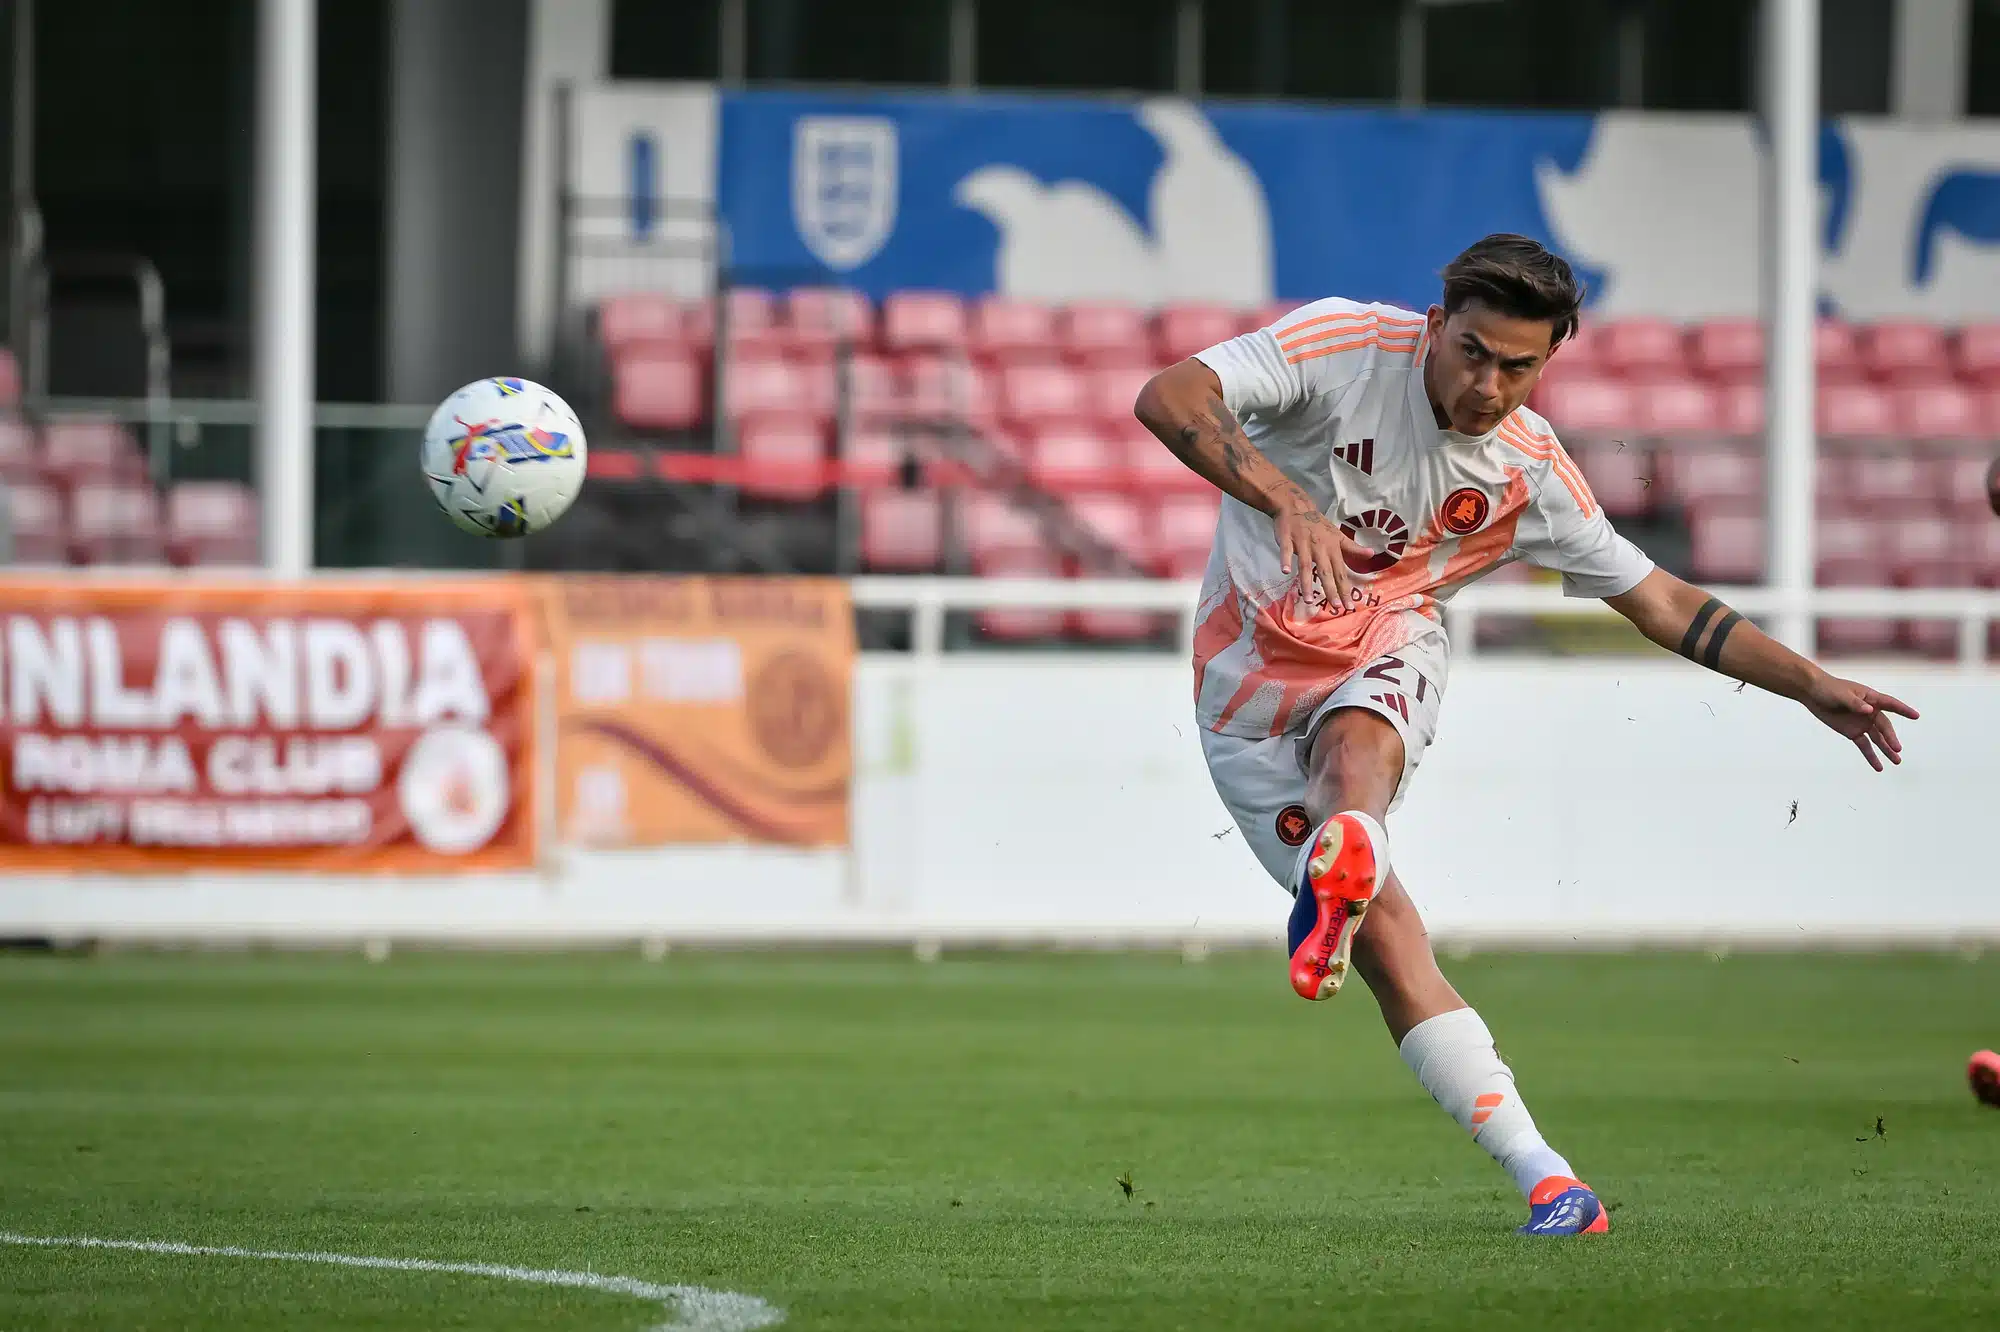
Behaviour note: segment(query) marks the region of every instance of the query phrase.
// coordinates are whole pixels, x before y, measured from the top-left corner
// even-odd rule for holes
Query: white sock
[[[1390,872],[1389,843],[1386,831],[1378,820],[1364,811],[1351,809],[1339,812],[1350,816],[1360,822],[1370,838],[1375,859],[1378,885],[1386,882]],[[1296,855],[1292,883],[1295,895],[1304,886],[1306,877],[1306,863],[1313,851],[1318,840],[1316,836],[1309,836]]]
[[[1549,1176],[1576,1177],[1569,1163],[1546,1143],[1517,1091],[1511,1070],[1501,1061],[1488,1028],[1472,1008],[1464,1008],[1435,1016],[1411,1028],[1399,1046],[1402,1058],[1438,1103],[1510,1174],[1524,1197]]]

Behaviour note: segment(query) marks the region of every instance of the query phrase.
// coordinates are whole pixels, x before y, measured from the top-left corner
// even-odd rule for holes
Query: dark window
[[[1204,82],[1206,91],[1223,95],[1267,97],[1289,96],[1332,101],[1385,101],[1397,96],[1400,0],[1352,0],[1338,5],[1309,0],[1207,0],[1204,28]]]
[[[940,84],[948,78],[949,0],[750,0],[748,11],[748,76],[755,79],[866,82],[898,84]]]
[[[1177,0],[987,0],[979,6],[977,76],[979,84],[998,87],[1164,91],[1172,88]],[[1215,22],[1222,4],[1211,5],[1208,21]]]
[[[1894,44],[1894,0],[1822,0],[1820,99],[1825,114],[1886,114],[1889,110],[1891,67]]]
[[[1746,0],[1644,0],[1644,106],[1649,109],[1684,111],[1750,111],[1755,93],[1754,56],[1756,18],[1759,6]]]
[[[1483,0],[1425,8],[1425,101],[1439,105],[1470,105],[1556,109],[1594,108],[1616,104],[1615,8],[1608,0]]]
[[[712,79],[717,77],[720,45],[718,0],[613,0],[609,65],[613,79]]]
[[[2000,0],[1973,0],[1969,29],[1966,98],[1968,115],[2000,117]]]

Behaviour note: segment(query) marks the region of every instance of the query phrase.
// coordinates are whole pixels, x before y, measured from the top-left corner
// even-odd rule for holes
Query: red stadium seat
[[[1907,383],[1889,390],[1897,434],[1905,438],[1923,440],[1974,440],[1988,437],[1987,424],[1980,400],[1973,390],[1949,381],[1920,384]]]
[[[69,537],[65,524],[62,497],[56,490],[44,485],[28,483],[0,484],[0,501],[7,504],[10,517],[11,559],[16,564],[61,565],[69,561]]]
[[[1869,506],[1858,497],[1852,471],[1853,458],[1842,455],[1822,453],[1815,457],[1814,475],[1815,516],[1825,521],[1865,519],[1872,515]]]
[[[1820,320],[1815,327],[1814,352],[1817,378],[1824,384],[1850,383],[1862,377],[1862,366],[1856,333],[1851,326],[1836,320]]]
[[[1684,334],[1680,326],[1663,319],[1629,318],[1599,324],[1597,356],[1600,363],[1610,372],[1619,375],[1653,377],[1678,376],[1686,372],[1687,357]]]
[[[654,293],[629,293],[607,298],[599,308],[597,324],[598,338],[607,349],[615,353],[639,342],[678,345],[686,340],[684,312],[681,303],[673,297]]]
[[[1001,371],[1001,415],[1003,420],[1028,428],[1053,423],[1068,423],[1088,419],[1094,415],[1087,400],[1082,377],[1075,371],[1062,365],[1011,365]]]
[[[765,416],[744,420],[738,435],[738,450],[745,466],[741,489],[745,497],[799,501],[814,499],[824,492],[822,466],[826,457],[826,437],[820,422],[808,417]]]
[[[1953,376],[1949,344],[1944,331],[1935,326],[1913,321],[1894,320],[1881,322],[1860,331],[1856,340],[1861,369],[1874,380],[1903,384],[1933,384],[1947,381]]]
[[[1746,318],[1709,320],[1693,328],[1689,342],[1691,367],[1697,375],[1718,383],[1760,382],[1765,372],[1766,332],[1762,321]]]
[[[1234,311],[1220,304],[1167,304],[1156,315],[1154,349],[1158,364],[1172,364],[1234,337],[1239,332],[1240,318]]]
[[[902,367],[884,356],[858,351],[837,364],[837,380],[843,406],[857,424],[870,424],[903,416],[909,403]]]
[[[1093,428],[1087,426],[1057,425],[1038,430],[1029,438],[1028,465],[1030,479],[1038,486],[1054,492],[1110,489],[1122,482],[1124,475],[1123,461],[1109,443]]]
[[[169,555],[176,563],[199,565],[260,565],[260,517],[255,493],[249,486],[230,482],[182,482],[168,492],[166,510],[166,542]]]
[[[836,437],[833,454],[843,466],[845,482],[864,489],[874,489],[893,485],[902,475],[907,461],[917,453],[896,431],[881,426],[858,426]]]
[[[0,408],[14,408],[20,403],[22,388],[19,363],[10,349],[0,348]]]
[[[1847,476],[1852,502],[1873,516],[1881,518],[1908,518],[1934,513],[1937,507],[1935,474],[1929,465],[1908,453],[1875,453],[1854,458],[1848,463]]]
[[[936,421],[965,421],[977,424],[990,423],[997,418],[997,390],[992,374],[961,358],[919,352],[903,361],[904,413],[909,418]]]
[[[963,495],[957,510],[957,535],[962,551],[977,572],[984,572],[991,561],[1024,552],[1049,553],[1049,539],[1036,515],[998,494],[976,491]]]
[[[1639,445],[1605,441],[1576,450],[1576,461],[1583,471],[1591,489],[1606,512],[1616,519],[1643,516],[1653,508],[1652,482],[1654,464],[1650,452]]]
[[[937,494],[926,491],[882,491],[864,495],[861,510],[861,553],[864,564],[872,570],[890,572],[914,572],[936,570],[943,558],[943,532],[941,502]]]
[[[1113,302],[1079,302],[1072,305],[1058,317],[1058,331],[1063,353],[1083,365],[1152,365],[1153,352],[1145,315],[1136,306]]]
[[[1595,321],[1580,323],[1571,337],[1555,349],[1543,372],[1565,378],[1572,376],[1597,376],[1609,373],[1601,359],[1602,341],[1601,328]]]
[[[1887,529],[1880,523],[1851,519],[1821,521],[1815,526],[1816,582],[1823,587],[1879,587],[1889,583],[1890,568],[1887,557]],[[1897,626],[1893,620],[1831,617],[1817,621],[1817,639],[1820,650],[1841,656],[1888,651],[1896,644]]]
[[[30,428],[18,422],[0,421],[0,483],[36,483],[42,479],[42,465]]]
[[[1969,324],[1961,329],[1953,347],[1953,363],[1959,377],[1966,382],[1983,387],[2000,387],[2000,322]]]
[[[1757,514],[1738,509],[1714,508],[1694,513],[1690,523],[1691,550],[1690,558],[1696,578],[1728,583],[1757,583],[1763,580],[1767,557],[1764,519]]]
[[[1578,438],[1616,439],[1637,429],[1638,412],[1630,386],[1619,380],[1578,377],[1545,384],[1536,393],[1536,409],[1564,434]]]
[[[1935,517],[1893,523],[1890,535],[1890,554],[1896,585],[1908,588],[1945,588],[1977,585],[1979,572],[1978,559],[1955,543],[1956,532],[1949,524]],[[1951,620],[1905,619],[1897,624],[1901,645],[1923,656],[1948,659],[1957,655],[1957,625]]]
[[[1058,334],[1055,311],[1045,304],[989,295],[981,299],[971,310],[967,349],[973,355],[995,364],[1052,360],[1058,355]]]
[[[780,311],[777,297],[771,291],[754,287],[734,287],[727,291],[722,308],[728,330],[732,335],[775,328],[780,325]]]
[[[833,365],[827,363],[809,364],[782,358],[758,356],[735,359],[723,368],[724,415],[732,421],[759,414],[790,414],[830,419],[836,406],[837,386]]]
[[[1890,398],[1882,389],[1859,383],[1830,383],[1819,388],[1817,398],[1817,430],[1823,436],[1838,438],[1857,438],[1880,439],[1892,436],[1897,428]]]
[[[706,418],[705,385],[701,367],[690,355],[637,349],[617,357],[612,363],[612,408],[614,416],[626,426],[641,430],[678,430],[690,428]]]
[[[1205,567],[1213,545],[1221,498],[1211,487],[1206,493],[1171,497],[1161,500],[1156,512],[1153,545],[1157,566],[1168,577],[1198,577]]]
[[[1637,412],[1637,425],[1644,434],[1654,437],[1709,437],[1717,433],[1720,416],[1716,395],[1709,386],[1693,379],[1679,378],[1644,381],[1633,385],[1632,396]]]
[[[1762,384],[1751,382],[1733,382],[1720,385],[1717,390],[1718,432],[1727,439],[1762,439],[1766,429],[1765,390]]]
[[[1690,448],[1665,449],[1658,455],[1655,503],[1668,499],[1679,503],[1685,510],[1700,510],[1718,505],[1743,504],[1757,501],[1764,491],[1764,459],[1736,449]]]
[[[1149,366],[1107,367],[1086,371],[1086,390],[1092,415],[1105,426],[1122,426],[1125,422],[1134,420],[1134,408],[1139,393],[1156,372]]]
[[[830,346],[846,345],[864,348],[872,344],[874,336],[874,312],[866,296],[851,289],[826,287],[794,288],[787,296],[785,304],[786,327],[792,342],[798,346]]]
[[[51,422],[44,429],[43,469],[49,476],[71,486],[92,482],[138,482],[146,476],[146,463],[129,431],[120,424],[98,421]]]
[[[966,336],[966,323],[963,302],[954,294],[945,292],[904,291],[891,294],[884,300],[881,311],[881,341],[888,350],[954,349],[963,347]]]
[[[1969,523],[1961,521],[1956,527],[1957,538],[1974,568],[1976,581],[1983,587],[2000,587],[2000,522],[1995,522],[1989,513],[1976,522]]]
[[[1214,490],[1210,483],[1189,468],[1150,431],[1132,419],[1108,432],[1108,437],[1120,454],[1122,465],[1134,488],[1146,494],[1158,496],[1173,494],[1212,495]]]
[[[1153,563],[1152,529],[1138,503],[1122,496],[1094,495],[1077,498],[1069,506],[1069,516],[1088,538],[1138,571],[1144,571]],[[1119,609],[1078,610],[1069,617],[1069,627],[1079,635],[1098,641],[1134,641],[1149,638],[1162,628],[1162,617],[1153,612]],[[1086,551],[1083,565],[1088,569],[1099,562]]]
[[[2000,529],[2000,524],[1994,521],[1987,492],[1986,477],[1994,459],[1980,455],[1956,455],[1938,460],[1933,467],[1934,490],[1945,510],[1961,521],[1981,523]]]
[[[162,563],[166,553],[161,526],[158,495],[147,485],[88,480],[75,487],[70,508],[72,549],[81,563]]]

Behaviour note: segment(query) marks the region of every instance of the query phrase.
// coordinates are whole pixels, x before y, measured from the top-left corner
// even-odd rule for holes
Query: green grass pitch
[[[1156,955],[833,956],[676,953],[656,964],[633,957],[120,955],[0,959],[0,1230],[577,1269],[754,1294],[782,1307],[794,1329],[1537,1329],[1994,1327],[2000,1310],[2000,1114],[1971,1100],[1962,1069],[1973,1049],[2000,1044],[2000,960],[1941,956],[1479,956],[1447,967],[1490,1022],[1547,1134],[1614,1207],[1608,1237],[1536,1242],[1512,1234],[1525,1212],[1504,1178],[1408,1077],[1360,987],[1323,1006],[1292,998],[1277,955],[1221,955],[1199,964]],[[638,1329],[660,1323],[662,1308],[620,1295],[455,1276],[134,1253],[0,1247],[0,1329]]]

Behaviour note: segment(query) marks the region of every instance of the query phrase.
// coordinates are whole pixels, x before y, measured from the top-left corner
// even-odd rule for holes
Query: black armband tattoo
[[[1685,633],[1678,650],[1680,655],[1694,661],[1699,661],[1696,652],[1702,633],[1717,613],[1726,609],[1718,598],[1710,597],[1697,611]]]
[[[1724,642],[1736,625],[1742,622],[1742,616],[1733,610],[1728,610],[1726,614],[1716,623],[1702,657],[1702,664],[1712,670],[1719,670]]]

